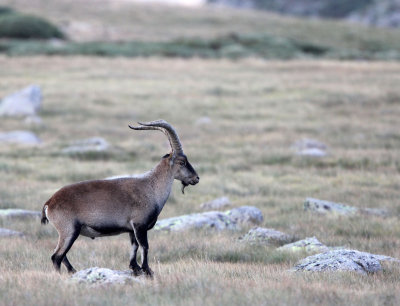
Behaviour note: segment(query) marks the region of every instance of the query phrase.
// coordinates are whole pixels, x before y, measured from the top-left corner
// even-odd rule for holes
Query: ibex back
[[[163,157],[156,167],[150,171],[138,177],[109,180],[102,180],[86,181],[66,186],[55,193],[43,206],[41,223],[45,224],[49,221],[53,224],[59,235],[59,240],[51,259],[56,270],[60,271],[61,262],[65,265],[69,273],[75,272],[66,255],[76,239],[81,235],[93,238],[120,234],[125,232],[129,233],[132,249],[129,267],[133,270],[134,275],[145,274],[149,276],[153,274],[148,264],[148,247],[147,231],[153,228],[161,211],[169,196],[174,179],[180,180],[182,184],[182,193],[187,185],[196,185],[199,181],[199,177],[189,162],[183,151],[178,135],[172,126],[163,119],[129,127],[135,130],[161,130],[168,138],[172,151]],[[137,264],[136,255],[140,245],[142,252],[142,263],[141,267]]]

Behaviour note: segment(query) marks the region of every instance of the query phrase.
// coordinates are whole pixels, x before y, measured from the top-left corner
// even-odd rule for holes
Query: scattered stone
[[[42,120],[39,116],[33,115],[34,116],[29,116],[24,119],[24,123],[27,125],[34,126],[43,126],[44,124]]]
[[[248,233],[238,239],[244,241],[268,245],[281,245],[293,241],[293,237],[289,235],[274,229],[258,227],[253,227]]]
[[[37,211],[26,210],[22,209],[13,209],[9,208],[11,209],[0,209],[0,218],[19,219],[38,218],[41,216],[41,212]]]
[[[24,236],[23,233],[4,228],[0,228],[0,237],[20,237]]]
[[[195,125],[198,126],[203,126],[211,124],[212,122],[211,118],[204,116],[206,117],[201,117],[196,120]]]
[[[298,141],[294,143],[292,147],[295,151],[297,155],[301,156],[318,157],[323,157],[327,155],[327,146],[324,144],[316,140],[312,139],[304,139]]]
[[[218,198],[208,202],[206,202],[200,205],[200,208],[204,210],[217,210],[225,208],[232,205],[228,197],[221,197],[219,198]]]
[[[277,250],[282,251],[298,252],[302,251],[308,253],[319,253],[328,251],[330,248],[323,244],[315,237],[310,237],[292,243],[286,244],[278,248]]]
[[[41,140],[33,133],[29,131],[10,131],[12,132],[8,132],[0,133],[0,144],[12,144],[31,145],[37,145],[41,144]]]
[[[313,198],[306,198],[304,205],[304,209],[316,212],[321,214],[344,215],[354,215],[358,213],[375,216],[386,217],[390,215],[389,211],[384,209],[370,208],[359,208],[338,203],[321,200]]]
[[[315,199],[316,198],[307,198],[304,203],[304,209],[307,210],[313,211],[321,214],[325,214],[344,215],[353,215],[357,213],[358,209],[354,207],[338,203]]]
[[[75,142],[70,146],[63,149],[62,152],[66,154],[75,154],[93,152],[98,152],[107,151],[110,147],[109,143],[107,141],[100,137],[93,137],[87,139],[79,140]]]
[[[81,283],[86,283],[92,285],[100,285],[119,284],[142,283],[144,282],[134,276],[130,270],[126,271],[111,270],[106,268],[94,267],[79,271],[72,275],[71,280]]]
[[[36,85],[31,85],[2,99],[0,106],[0,116],[30,116],[35,115],[40,108],[41,103],[42,99],[42,95],[40,87]]]
[[[323,253],[310,256],[300,261],[292,270],[297,271],[354,271],[363,274],[371,273],[381,271],[382,269],[380,261],[391,261],[400,262],[398,259],[382,255],[376,255],[355,250],[340,249],[338,250],[333,250]]]
[[[232,230],[240,230],[242,225],[257,224],[263,221],[263,217],[261,212],[258,208],[249,206],[243,206],[241,207],[232,209],[224,212],[212,211],[201,213],[197,213],[164,219],[158,221],[154,228],[155,230],[178,231],[193,229],[207,228],[208,229],[223,230],[227,229]]]
[[[390,212],[389,211],[385,209],[371,208],[361,208],[360,211],[362,214],[375,216],[386,217],[390,216]]]

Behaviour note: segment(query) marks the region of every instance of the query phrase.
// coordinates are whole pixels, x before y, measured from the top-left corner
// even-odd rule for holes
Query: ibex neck
[[[151,183],[155,197],[156,203],[158,207],[159,212],[161,211],[169,196],[171,191],[174,179],[173,174],[171,168],[169,164],[169,160],[165,158],[161,160],[155,168],[151,170],[150,175],[151,179]]]

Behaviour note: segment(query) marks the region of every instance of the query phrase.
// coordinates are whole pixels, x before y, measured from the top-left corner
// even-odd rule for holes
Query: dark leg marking
[[[141,270],[139,265],[137,263],[137,252],[139,245],[136,239],[134,232],[129,232],[130,239],[132,247],[131,253],[130,260],[129,268],[132,269],[134,275],[137,276],[141,274]]]
[[[134,230],[135,236],[137,241],[141,247],[142,262],[142,266],[141,268],[144,273],[148,276],[152,277],[153,273],[152,271],[148,265],[148,250],[149,248],[147,236],[147,226],[138,226],[134,225]]]
[[[58,244],[54,253],[51,258],[55,269],[58,272],[60,272],[60,268],[61,264],[64,260],[64,258],[71,247],[75,241],[78,237],[79,236],[80,228],[74,228],[72,232],[68,236],[62,233],[59,233],[59,239]],[[67,267],[68,270],[68,265],[64,262]],[[73,269],[70,263],[69,266]],[[66,261],[69,263],[68,258]]]
[[[65,255],[62,262],[63,262],[63,263],[66,267],[68,271],[68,273],[72,274],[75,273],[76,273],[76,271],[71,264],[68,259],[66,255]]]

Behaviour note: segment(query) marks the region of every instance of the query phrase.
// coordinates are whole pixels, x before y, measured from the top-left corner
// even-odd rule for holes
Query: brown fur
[[[81,182],[63,187],[52,196],[43,207],[41,223],[45,224],[49,220],[59,232],[59,241],[52,258],[55,269],[59,272],[62,261],[70,272],[75,272],[66,255],[73,243],[80,234],[92,238],[119,234],[125,232],[130,234],[132,246],[132,253],[130,266],[135,275],[142,273],[152,276],[152,272],[147,263],[147,252],[148,248],[147,231],[153,227],[170,193],[174,179],[181,180],[184,186],[197,184],[199,180],[198,175],[188,161],[185,155],[181,154],[177,156],[171,154],[165,156],[153,170],[140,177],[109,180],[98,180]],[[142,248],[142,268],[136,264],[136,254],[139,244]]]

